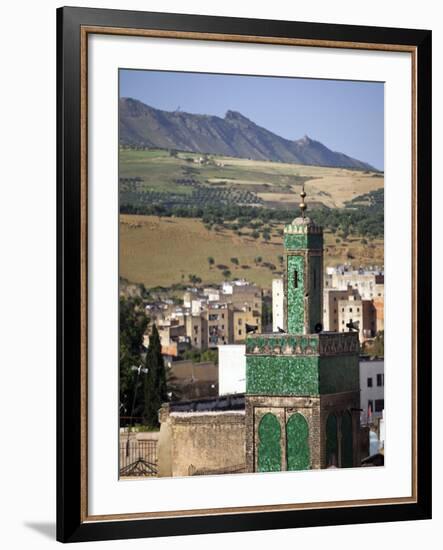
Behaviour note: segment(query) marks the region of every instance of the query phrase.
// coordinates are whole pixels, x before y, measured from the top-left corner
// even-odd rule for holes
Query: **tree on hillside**
[[[225,279],[229,279],[231,276],[231,271],[227,269],[222,272],[222,273]]]
[[[215,262],[214,258],[212,257],[208,257],[207,259],[209,266],[210,270],[211,269]]]
[[[231,263],[237,266],[239,265],[239,262],[238,258],[234,257],[230,259]]]
[[[254,261],[256,265],[260,264],[262,261],[262,257],[260,256],[258,256],[254,258]]]
[[[152,332],[149,338],[149,347],[147,352],[145,365],[148,371],[145,377],[145,382],[144,395],[145,399],[144,416],[145,422],[148,426],[155,427],[159,427],[158,412],[163,403],[168,400],[166,378],[166,374],[163,357],[161,351],[161,346],[160,337],[155,323],[152,328]]]
[[[264,240],[267,242],[269,241],[271,237],[269,231],[270,230],[264,230],[262,234]]]
[[[194,284],[198,284],[202,282],[202,279],[196,275],[194,274],[189,274],[188,278],[191,283]]]

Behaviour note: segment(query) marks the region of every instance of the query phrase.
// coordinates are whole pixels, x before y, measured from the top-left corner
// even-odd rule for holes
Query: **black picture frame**
[[[160,13],[65,7],[57,10],[57,206],[58,210],[57,233],[57,475],[57,540],[68,542],[255,530],[426,519],[431,517],[431,211],[431,31],[393,28],[357,26]],[[415,246],[416,284],[414,335],[417,361],[416,380],[416,502],[323,508],[195,515],[183,517],[154,517],[147,519],[107,519],[88,521],[82,512],[84,474],[81,467],[85,452],[82,441],[82,398],[86,382],[81,370],[82,350],[86,344],[82,321],[82,279],[85,267],[82,254],[82,210],[84,203],[81,187],[82,126],[81,55],[81,27],[100,27],[230,35],[325,41],[325,47],[336,42],[408,46],[416,51],[416,197],[416,241]]]

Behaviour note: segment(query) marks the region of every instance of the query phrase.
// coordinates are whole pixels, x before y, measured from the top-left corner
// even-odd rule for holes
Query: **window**
[[[375,400],[375,412],[382,412],[384,408],[384,399],[378,399],[380,400]]]
[[[349,307],[349,312],[352,312],[352,307]]]
[[[238,325],[242,325],[242,320],[240,317],[238,320]]]
[[[224,318],[224,314],[223,312],[221,316],[222,318],[223,320]]]
[[[242,330],[240,330],[242,329],[238,330],[238,335],[242,335]]]
[[[294,288],[298,288],[298,271],[296,270],[294,270]]]
[[[360,308],[357,308],[357,312],[360,312]]]
[[[342,312],[346,311],[345,310],[344,306],[342,309]]]
[[[370,408],[371,412],[373,412],[374,409],[373,404],[373,400],[368,400],[368,412]]]
[[[373,387],[373,381],[372,377],[368,377],[367,380],[367,386],[368,388]]]
[[[377,386],[380,387],[384,386],[384,375],[382,374],[377,374]]]

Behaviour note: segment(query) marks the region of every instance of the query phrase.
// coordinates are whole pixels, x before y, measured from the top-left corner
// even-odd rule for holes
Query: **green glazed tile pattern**
[[[310,248],[311,249],[323,249],[323,234],[284,234],[284,245],[285,249],[290,250],[302,250]]]
[[[353,467],[353,442],[352,421],[350,413],[347,412],[342,415],[341,425],[342,441],[342,457],[341,455],[342,462],[341,466],[344,468]]]
[[[301,256],[289,256],[287,259],[287,317],[287,329],[289,333],[303,334],[304,330],[304,297],[305,293],[304,270],[304,258]],[[294,276],[297,271],[297,287],[295,287]]]
[[[247,394],[261,395],[319,395],[318,372],[318,356],[252,356],[248,355],[246,358],[246,390]]]
[[[287,470],[291,471],[300,470],[305,470],[310,469],[309,433],[309,426],[304,416],[299,413],[295,413],[289,419],[286,426],[287,444]]]
[[[264,472],[281,471],[281,448],[280,443],[281,431],[280,424],[276,416],[271,413],[266,413],[261,420],[258,429],[259,440],[258,451],[258,472]]]
[[[322,283],[320,280],[322,273],[322,256],[310,256],[309,262],[310,266],[309,274],[310,278],[309,285],[309,332],[314,332],[316,324],[323,322],[322,309],[322,297],[321,295],[322,291],[321,287]]]
[[[305,335],[284,334],[280,335],[259,335],[249,336],[246,341],[246,354],[256,353],[261,354],[283,354],[287,353],[292,354],[314,354],[318,353],[319,347],[319,336],[315,334],[311,335]]]
[[[346,355],[319,357],[319,385],[320,393],[324,394],[351,391],[359,391],[360,387],[359,382],[359,365],[358,354]]]
[[[337,422],[337,418],[335,414],[329,414],[327,419],[326,426],[326,466],[331,466],[329,465],[338,466],[338,445]]]
[[[284,245],[285,249],[290,250],[295,250],[306,249],[308,244],[308,234],[284,234]]]

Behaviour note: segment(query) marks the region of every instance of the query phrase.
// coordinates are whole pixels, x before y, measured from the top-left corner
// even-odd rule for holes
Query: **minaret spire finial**
[[[304,182],[302,185],[302,190],[300,194],[301,198],[302,199],[300,204],[299,205],[300,209],[302,213],[302,217],[304,220],[305,216],[305,212],[307,208],[307,206],[304,200],[306,196],[305,188],[304,187]]]

